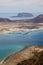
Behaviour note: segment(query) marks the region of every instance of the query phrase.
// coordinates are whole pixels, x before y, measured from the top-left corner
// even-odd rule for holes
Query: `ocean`
[[[11,20],[20,20],[31,19],[37,16],[35,13],[33,16],[34,17],[15,17],[13,16],[17,16],[18,13],[0,13],[0,18],[7,18]]]
[[[35,45],[38,46],[36,45],[41,46],[43,46],[43,31],[41,30],[37,30],[39,31],[27,32],[15,32],[7,34],[0,34],[0,61],[4,60],[7,56],[8,56],[21,50],[25,47],[27,46],[31,46]]]

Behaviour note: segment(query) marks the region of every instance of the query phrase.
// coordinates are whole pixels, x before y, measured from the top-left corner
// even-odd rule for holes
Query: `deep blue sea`
[[[6,34],[0,34],[0,61],[4,59],[8,56],[22,49],[27,46],[28,46],[32,45],[30,46],[35,45],[43,46],[43,31],[41,30],[37,31],[31,32],[18,32]]]

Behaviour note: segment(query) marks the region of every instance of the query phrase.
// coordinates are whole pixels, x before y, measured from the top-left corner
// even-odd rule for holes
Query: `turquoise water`
[[[39,30],[40,31],[28,32],[17,32],[13,33],[9,34],[11,33],[7,34],[0,34],[0,61],[7,57],[7,56],[16,52],[24,48],[24,47],[30,45],[28,46],[33,45],[41,45],[42,47],[43,43],[43,31]]]

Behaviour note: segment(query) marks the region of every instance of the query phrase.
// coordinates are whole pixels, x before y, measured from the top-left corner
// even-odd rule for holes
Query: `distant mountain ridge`
[[[0,18],[0,22],[11,22],[11,20],[7,18]]]
[[[21,20],[11,20],[7,18],[0,18],[0,22],[27,22],[38,23],[43,23],[43,14],[41,15],[40,15],[31,19],[27,19]]]
[[[43,23],[43,15],[40,15],[36,17],[32,20],[36,23]]]

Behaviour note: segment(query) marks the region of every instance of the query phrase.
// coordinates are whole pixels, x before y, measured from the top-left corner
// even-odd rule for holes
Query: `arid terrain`
[[[43,46],[29,46],[31,47],[27,47],[20,51],[7,57],[6,59],[0,62],[0,65],[43,65]]]
[[[43,30],[43,15],[40,15],[32,19],[19,20],[12,20],[5,18],[0,18],[0,34],[7,33],[11,33],[17,31],[26,31],[26,32],[30,31],[39,30]]]

